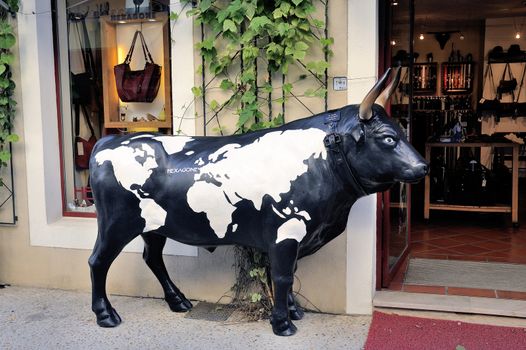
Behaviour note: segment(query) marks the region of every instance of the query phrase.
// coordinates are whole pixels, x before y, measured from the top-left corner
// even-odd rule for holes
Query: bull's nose
[[[428,163],[424,163],[422,166],[422,170],[425,176],[426,175],[427,175],[429,171],[429,165]]]

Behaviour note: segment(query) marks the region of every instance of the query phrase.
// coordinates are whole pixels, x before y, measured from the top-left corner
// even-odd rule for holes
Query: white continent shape
[[[219,238],[223,238],[228,230],[228,226],[232,224],[232,214],[236,209],[235,204],[244,199],[252,202],[256,210],[261,210],[262,202],[265,195],[271,196],[277,204],[281,202],[280,194],[290,192],[292,182],[308,170],[307,160],[311,157],[325,159],[327,155],[323,142],[326,133],[320,129],[313,128],[305,130],[297,130],[275,131],[265,134],[250,144],[243,146],[234,143],[225,145],[208,157],[209,162],[200,168],[200,173],[194,176],[195,184],[191,186],[187,194],[187,200],[190,207],[197,213],[205,212],[211,227]],[[306,233],[305,223],[300,223],[296,221],[290,221],[280,229],[279,241],[289,238],[299,241]],[[306,220],[311,220],[308,212],[302,211],[301,216]],[[206,182],[206,175],[221,184]]]
[[[140,201],[139,206],[141,210],[141,216],[145,221],[145,225],[143,232],[155,230],[164,225],[166,220],[167,212],[152,199],[148,198],[143,198],[138,194],[139,189],[131,189],[133,185],[143,186],[151,175],[154,169],[158,167],[155,157],[155,152],[153,148],[146,144],[141,144],[141,149],[123,146],[113,149],[107,149],[100,152],[95,155],[95,159],[98,165],[102,165],[106,161],[110,161],[113,167],[115,176],[120,185],[125,189],[133,193]],[[141,157],[146,160],[141,164],[135,157]]]

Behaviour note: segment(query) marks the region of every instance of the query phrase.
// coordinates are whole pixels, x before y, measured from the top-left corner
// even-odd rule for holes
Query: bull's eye
[[[392,137],[390,136],[388,136],[384,138],[384,142],[388,145],[390,146],[394,146],[396,144],[396,140]]]

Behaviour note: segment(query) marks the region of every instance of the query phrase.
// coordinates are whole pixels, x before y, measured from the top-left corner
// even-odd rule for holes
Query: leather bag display
[[[517,86],[517,81],[512,75],[511,69],[509,63],[506,63],[505,68],[503,72],[502,77],[497,88],[497,95],[499,100],[501,99],[503,94],[512,94],[512,99],[514,100],[515,99],[514,92]],[[506,71],[508,74],[508,79],[506,79]]]
[[[161,70],[161,66],[155,64],[149,51],[143,35],[141,31],[137,30],[134,35],[129,51],[124,62],[115,66],[114,71],[116,82],[117,91],[120,99],[124,102],[152,102],[157,95],[160,86]],[[130,65],[136,41],[139,36],[146,62],[143,70],[131,70]]]
[[[92,150],[97,140],[95,136],[94,130],[89,117],[88,111],[85,105],[75,104],[75,138],[74,142],[75,156],[75,165],[77,170],[82,170],[89,169],[89,161]],[[87,125],[90,130],[91,135],[88,140],[85,139],[79,136],[80,132],[80,109],[81,107]]]

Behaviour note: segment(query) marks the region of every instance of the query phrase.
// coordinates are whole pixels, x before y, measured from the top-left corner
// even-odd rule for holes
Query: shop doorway
[[[415,147],[431,161],[431,173],[426,182],[417,185],[396,187],[380,196],[382,236],[379,245],[378,289],[386,288],[395,291],[502,298],[526,299],[526,287],[520,280],[526,280],[526,154],[524,145],[526,132],[526,86],[526,25],[526,5],[515,1],[488,2],[458,1],[384,1],[379,21],[386,26],[380,29],[381,68],[400,62],[403,67],[402,80],[391,102],[391,115],[400,122]]]

